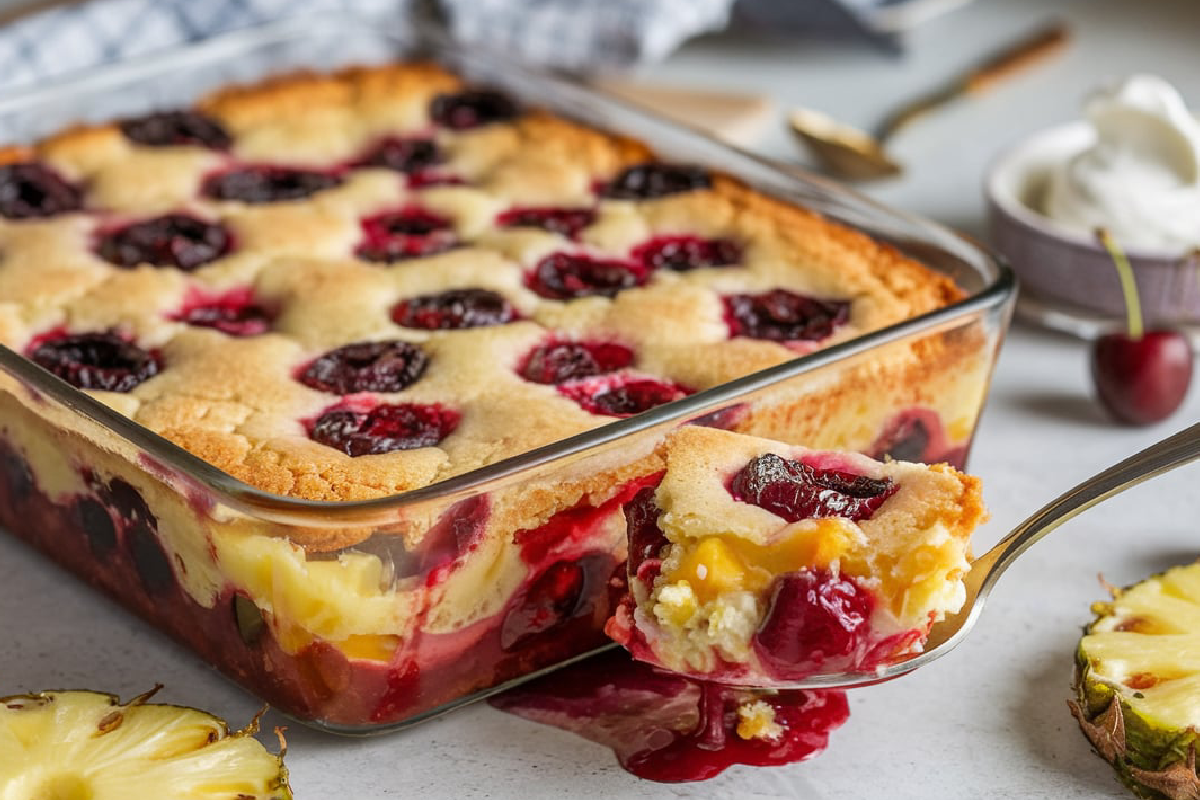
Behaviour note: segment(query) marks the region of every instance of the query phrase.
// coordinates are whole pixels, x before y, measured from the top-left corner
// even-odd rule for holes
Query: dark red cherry
[[[20,453],[6,445],[4,441],[0,439],[0,488],[6,487],[8,491],[8,496],[12,506],[27,499],[32,495],[36,485],[32,470],[27,460]]]
[[[853,579],[836,576],[825,570],[805,570],[781,575],[775,580],[769,609],[753,640],[755,651],[780,679],[799,678],[819,670],[825,661],[836,661],[848,668],[857,667],[869,651],[867,636],[874,604],[873,596]]]
[[[95,246],[96,255],[119,267],[132,268],[144,265],[192,271],[227,254],[232,248],[232,237],[223,225],[186,214],[174,213],[144,220],[100,233]]]
[[[790,522],[812,518],[838,517],[855,521],[869,519],[898,488],[890,479],[878,480],[846,472],[816,469],[806,464],[769,453],[753,458],[732,480],[730,490],[735,499],[750,503],[773,513]]]
[[[399,392],[411,385],[422,375],[428,363],[428,356],[418,345],[396,340],[375,342],[361,342],[347,345],[328,352],[314,360],[300,373],[298,380],[303,384],[319,391],[346,394],[361,392]]]
[[[655,502],[657,486],[642,487],[624,507],[628,542],[628,573],[630,580],[650,578],[651,583],[654,575],[642,575],[642,565],[647,565],[647,571],[657,574],[663,550],[669,543],[658,524],[662,511]]]
[[[48,217],[78,211],[83,208],[83,193],[79,187],[69,182],[45,165],[30,162],[0,165],[0,215],[12,219],[22,219]]]
[[[74,511],[77,523],[84,532],[92,552],[99,556],[106,556],[116,549],[117,541],[117,534],[111,513],[108,507],[95,498],[81,497],[75,502]]]
[[[724,298],[725,318],[732,337],[754,338],[780,342],[795,341],[819,341],[831,335],[835,328],[849,320],[850,303],[846,301],[817,299],[782,289],[775,289],[761,294],[741,294],[729,295]]]
[[[553,629],[572,617],[577,610],[585,587],[585,576],[583,568],[575,562],[560,561],[551,565],[532,582],[515,606],[506,616],[501,629],[501,647],[505,650],[510,650],[532,636]]]
[[[365,412],[341,408],[330,409],[315,420],[309,430],[310,438],[353,457],[433,446],[439,443],[457,427],[459,416],[457,412],[438,405],[384,404]]]
[[[360,223],[363,233],[363,239],[354,252],[359,257],[369,261],[388,263],[404,259],[421,257],[446,251],[456,246],[458,242],[451,219],[416,206],[394,211],[390,211],[363,218]]]
[[[249,203],[267,203],[307,199],[318,192],[339,186],[344,181],[340,175],[332,172],[270,165],[246,166],[210,175],[202,181],[201,194],[205,197],[218,200],[239,201]]]
[[[218,120],[194,111],[184,110],[172,110],[152,113],[140,117],[123,119],[117,124],[124,136],[135,143],[147,146],[170,146],[195,145],[217,150],[228,150],[233,140]]]
[[[162,370],[162,359],[157,351],[146,351],[114,333],[80,333],[59,335],[43,339],[30,349],[28,357],[40,366],[78,388],[122,392],[128,392]]]
[[[250,336],[265,333],[270,327],[275,314],[266,306],[255,301],[252,290],[247,287],[240,287],[218,294],[211,294],[192,288],[181,310],[169,318],[196,327],[211,328],[231,336]]]
[[[692,236],[666,236],[655,238],[634,248],[630,255],[648,270],[665,269],[676,271],[690,271],[695,269],[725,267],[738,265],[741,261],[742,250],[738,244],[728,239],[708,239]]]
[[[630,348],[611,342],[549,342],[532,349],[517,372],[526,380],[541,384],[558,384],[571,380],[605,374],[626,368],[633,363],[634,353]]]
[[[619,417],[627,417],[686,396],[692,392],[676,384],[651,378],[641,378],[630,376],[613,376],[564,384],[558,387],[558,391],[573,400],[589,413]]]
[[[378,141],[354,163],[355,167],[388,169],[405,174],[420,173],[441,162],[443,157],[437,145],[432,139],[423,137],[408,138],[391,136]]]
[[[473,288],[447,290],[440,293],[407,298],[393,307],[392,318],[396,324],[406,327],[427,330],[454,330],[502,324],[512,321],[517,317],[515,310],[504,296],[492,290]]]
[[[497,226],[505,228],[515,227],[536,228],[572,239],[576,239],[581,231],[595,222],[596,212],[591,208],[545,207],[517,207],[501,213],[496,218],[495,222]]]
[[[407,188],[415,190],[438,187],[453,186],[464,186],[469,184],[463,177],[455,174],[432,171],[422,171],[407,175],[406,184]]]
[[[707,170],[695,165],[650,162],[629,167],[620,173],[602,189],[601,194],[606,198],[641,200],[659,198],[686,192],[711,188],[713,180]]]
[[[539,261],[527,279],[527,286],[540,296],[551,299],[566,300],[591,296],[614,297],[620,290],[644,285],[648,275],[639,265],[629,262],[607,259],[600,259],[580,254],[554,253]]]
[[[516,102],[506,94],[498,90],[489,88],[473,88],[456,93],[436,95],[430,103],[430,118],[434,123],[453,130],[466,130],[494,123],[510,121],[518,116],[520,109]]]
[[[1115,333],[1102,336],[1096,340],[1091,349],[1091,373],[1099,400],[1115,420],[1131,425],[1148,425],[1165,420],[1179,408],[1187,394],[1193,371],[1193,350],[1187,336],[1176,331],[1156,330],[1135,338],[1125,333]]]

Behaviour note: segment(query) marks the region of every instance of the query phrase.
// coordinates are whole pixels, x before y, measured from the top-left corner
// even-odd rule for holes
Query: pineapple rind
[[[1162,636],[1171,636],[1170,642],[1188,643],[1189,635],[1200,635],[1195,623],[1200,614],[1200,563],[1158,574],[1117,593],[1112,603],[1096,604],[1097,618],[1087,627],[1076,651],[1076,697],[1088,722],[1095,722],[1115,702],[1119,703],[1125,733],[1116,753],[1106,756],[1120,781],[1136,795],[1149,800],[1176,800],[1200,789],[1200,777],[1186,770],[1189,754],[1200,748],[1196,728],[1200,726],[1200,714],[1189,684],[1200,683],[1200,673],[1192,665],[1175,676],[1191,708],[1161,707],[1164,697],[1181,696],[1170,680],[1160,684],[1157,693],[1153,687],[1140,690],[1125,684],[1132,676],[1124,674],[1130,664],[1140,663],[1136,656],[1115,665],[1099,658],[1100,652],[1109,657],[1127,644],[1136,650],[1139,637],[1147,639],[1140,664],[1153,663],[1144,650],[1161,651]],[[1124,632],[1114,637],[1113,632],[1127,627],[1135,617],[1145,621],[1146,633]],[[1163,659],[1163,667],[1175,667],[1189,660],[1182,651],[1175,665],[1169,657]],[[1181,613],[1180,599],[1192,605],[1190,613]]]
[[[252,737],[257,728],[257,717],[245,730],[230,732],[225,722],[202,711],[188,707],[146,703],[147,694],[124,704],[114,695],[82,691],[59,691],[0,698],[0,798],[7,800],[33,800],[46,794],[107,800],[149,793],[157,797],[292,800],[281,753],[274,756]]]

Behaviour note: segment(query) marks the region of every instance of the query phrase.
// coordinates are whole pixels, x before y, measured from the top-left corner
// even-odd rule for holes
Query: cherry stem
[[[1130,338],[1136,340],[1142,337],[1144,329],[1141,306],[1133,269],[1124,252],[1105,228],[1097,228],[1096,236],[1111,258],[1117,270],[1126,307],[1128,332]]]

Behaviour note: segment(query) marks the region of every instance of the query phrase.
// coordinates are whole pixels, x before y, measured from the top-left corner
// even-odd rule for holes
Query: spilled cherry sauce
[[[776,692],[751,692],[702,681],[663,671],[632,659],[626,652],[614,650],[565,668],[488,700],[494,707],[529,720],[552,725],[611,748],[624,769],[643,779],[674,783],[709,779],[733,765],[776,766],[805,760],[826,748],[830,733],[845,722],[850,714],[845,693],[837,690],[784,690]],[[776,736],[763,738],[745,738],[739,734],[739,705],[757,700],[770,706],[779,729]]]

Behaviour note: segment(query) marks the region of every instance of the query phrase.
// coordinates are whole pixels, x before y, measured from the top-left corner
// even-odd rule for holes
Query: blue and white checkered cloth
[[[426,0],[420,9],[436,8],[453,36],[465,42],[486,42],[489,47],[530,62],[568,69],[617,68],[662,58],[688,38],[727,26],[735,1],[746,18],[779,29],[813,26],[871,36],[859,10],[865,2],[890,2],[886,0]],[[0,90],[200,40],[220,33],[302,14],[337,12],[378,16],[403,22],[419,9],[414,0],[94,0],[36,13],[0,29]]]

